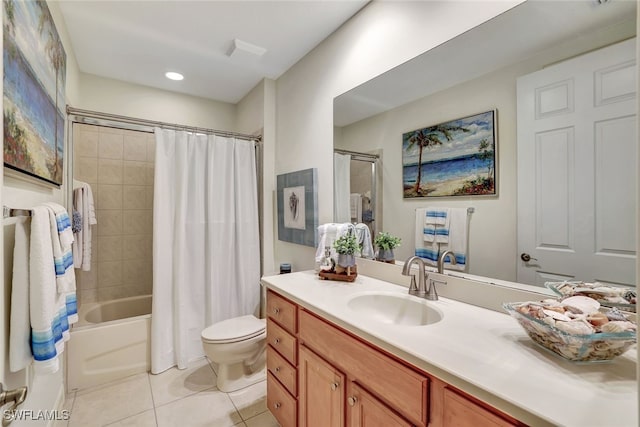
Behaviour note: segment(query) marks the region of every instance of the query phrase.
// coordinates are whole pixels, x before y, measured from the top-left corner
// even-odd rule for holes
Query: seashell
[[[601,326],[609,322],[609,320],[606,314],[599,312],[598,312],[590,314],[587,318],[587,321],[593,325],[596,326]]]
[[[589,323],[582,320],[574,320],[567,322],[556,322],[556,328],[570,334],[577,335],[587,335],[595,333],[595,330]]]
[[[574,296],[566,298],[562,301],[562,305],[566,307],[570,307],[575,308],[586,314],[590,314],[598,311],[600,307],[600,303],[597,301],[595,299],[583,296]]]
[[[620,296],[609,296],[605,298],[607,302],[619,304],[627,304],[630,302],[624,298]]]
[[[550,326],[555,326],[556,322],[553,317],[544,317],[542,320],[544,323]]]
[[[607,318],[611,321],[627,321],[627,317],[617,308],[613,307],[615,308],[610,309],[606,314]]]
[[[542,309],[543,313],[549,317],[550,317],[555,320],[563,321],[568,322],[566,321],[571,321],[571,318],[564,314],[554,310],[550,309]]]
[[[631,331],[636,330],[636,325],[631,322],[625,321],[610,321],[601,327],[601,331],[605,333],[617,333],[627,331]]]
[[[635,291],[626,291],[623,296],[624,299],[628,302],[635,304],[636,302],[637,295]]]

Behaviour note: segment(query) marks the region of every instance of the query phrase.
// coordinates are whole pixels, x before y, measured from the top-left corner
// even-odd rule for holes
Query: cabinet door
[[[354,383],[351,382],[347,399],[348,409],[348,425],[351,427],[411,427],[412,425],[385,405],[372,395]]]
[[[445,388],[444,393],[444,427],[475,427],[479,426],[494,427],[511,427],[516,425],[492,413],[481,406],[462,396],[449,388]]]
[[[331,365],[304,346],[300,346],[298,371],[299,379],[299,427],[344,427],[345,376]]]

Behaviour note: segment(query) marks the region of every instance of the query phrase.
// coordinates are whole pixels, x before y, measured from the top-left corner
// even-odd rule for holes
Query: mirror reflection
[[[475,209],[469,217],[465,272],[474,275],[540,285],[549,280],[597,280],[610,283],[635,285],[635,162],[636,155],[635,114],[635,30],[636,2],[577,2],[527,1],[490,21],[334,99],[334,149],[379,154],[380,184],[377,192],[381,214],[376,216],[377,231],[386,231],[403,239],[395,258],[402,261],[415,253],[416,245],[416,209],[454,208]],[[497,113],[496,197],[463,196],[404,199],[402,177],[402,133],[494,109]]]

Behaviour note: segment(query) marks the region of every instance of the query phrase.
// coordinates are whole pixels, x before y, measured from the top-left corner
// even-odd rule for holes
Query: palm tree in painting
[[[422,160],[423,150],[426,148],[431,148],[443,144],[443,137],[445,141],[449,141],[453,140],[453,133],[458,132],[470,132],[467,128],[449,125],[437,125],[432,127],[416,130],[411,133],[407,140],[409,144],[406,149],[408,150],[417,145],[419,150],[418,161],[418,173],[414,190],[417,195],[421,195],[421,184]]]
[[[40,35],[47,29],[48,37],[45,49],[46,53],[51,65],[55,72],[55,106],[54,117],[55,123],[54,150],[55,162],[51,171],[52,177],[56,177],[61,171],[58,170],[59,165],[58,150],[58,122],[57,118],[59,81],[65,78],[63,74],[66,69],[66,56],[61,42],[58,35],[51,15],[45,2],[41,1],[36,2],[40,9],[39,23],[38,27]]]
[[[493,159],[494,153],[493,143],[490,143],[488,139],[484,138],[479,142],[478,153],[479,151],[478,158],[484,161]],[[493,166],[493,162],[489,162],[488,169],[487,179],[490,180]]]

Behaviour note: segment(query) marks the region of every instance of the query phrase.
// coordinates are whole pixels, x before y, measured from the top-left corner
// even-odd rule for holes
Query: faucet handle
[[[434,301],[437,301],[439,297],[437,293],[436,284],[446,285],[448,283],[445,281],[443,281],[435,279],[430,279],[429,282],[429,286],[427,294],[426,299]]]
[[[410,293],[418,292],[418,288],[417,288],[415,275],[411,275],[410,283],[409,292]]]

